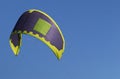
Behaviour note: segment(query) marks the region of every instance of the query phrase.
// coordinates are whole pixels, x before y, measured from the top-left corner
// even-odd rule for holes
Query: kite
[[[65,48],[65,41],[62,33],[60,29],[56,23],[50,16],[43,12],[39,10],[32,9],[30,10],[29,10],[23,13],[18,20],[12,32],[11,33],[9,42],[10,44],[10,46],[16,56],[18,55],[20,50],[22,39],[22,34],[25,34],[30,35],[40,40],[46,44],[53,52],[57,58],[58,59],[60,59],[61,58]]]

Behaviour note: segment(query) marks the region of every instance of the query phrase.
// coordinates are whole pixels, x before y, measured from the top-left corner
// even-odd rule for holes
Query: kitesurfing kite
[[[56,23],[50,16],[43,12],[39,10],[38,10],[33,9],[29,10],[23,13],[19,19],[18,20],[10,36],[10,41],[9,39],[10,45],[10,46],[12,49],[15,55],[18,55],[20,50],[22,38],[22,34],[27,34],[32,36],[35,37],[43,42],[51,49],[58,59],[60,59],[64,51],[65,47],[65,43],[63,35],[60,29]]]

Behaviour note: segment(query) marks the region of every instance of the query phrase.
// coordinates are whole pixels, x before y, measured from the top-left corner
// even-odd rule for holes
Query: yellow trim
[[[46,13],[39,10],[33,9],[27,11],[29,11],[29,13],[31,13],[35,11],[42,13],[44,15],[50,19],[55,25],[58,29],[62,37],[63,41],[63,51],[65,47],[65,42],[64,37],[59,27],[55,21],[47,14]]]
[[[18,46],[14,46],[13,42],[12,44],[12,39],[9,40],[10,46],[12,49],[15,55],[17,56],[19,53],[22,42],[22,34],[18,33],[20,34],[20,39],[21,37],[20,41],[20,45]],[[17,34],[16,30],[14,34]],[[13,34],[12,32],[11,36]]]
[[[37,38],[43,42],[47,45],[48,45],[49,49],[50,47],[51,49],[59,60],[61,58],[65,48],[65,41],[62,33],[60,29],[56,23],[50,16],[43,12],[39,10],[33,9],[29,10],[28,9],[29,13],[32,13],[34,11],[40,12],[41,13],[50,19],[55,25],[58,29],[60,33],[63,40],[63,48],[60,50],[58,50],[55,46],[50,43],[50,41],[46,41],[44,37],[39,37],[39,35],[37,34],[33,34],[33,32],[31,32],[23,31],[23,32],[19,30],[20,31],[15,31],[15,32],[11,34],[19,34],[17,33],[21,34],[21,38],[22,36],[22,33],[27,34],[33,36]],[[9,40],[10,44],[10,45],[15,55],[18,55],[20,48],[20,46],[18,46],[15,47],[12,42],[10,38],[10,42]],[[20,44],[21,46],[21,39],[20,40]]]
[[[13,51],[16,56],[18,55],[20,50],[20,46],[14,46],[14,44],[13,44],[11,39],[9,40],[10,46],[11,47]]]
[[[54,53],[56,55],[57,59],[60,59],[61,58],[64,51],[64,49],[58,50],[55,46],[50,43],[50,41],[46,41],[44,37],[40,37],[39,34],[35,34],[32,32],[23,31],[23,32],[19,30],[20,31],[16,31],[11,34],[15,34],[18,33],[23,34],[21,33],[26,34],[27,34],[35,37],[43,42],[50,48],[51,48],[51,49]],[[10,45],[15,55],[18,55],[20,48],[20,46],[16,46],[16,48],[11,41],[11,38],[10,40]]]

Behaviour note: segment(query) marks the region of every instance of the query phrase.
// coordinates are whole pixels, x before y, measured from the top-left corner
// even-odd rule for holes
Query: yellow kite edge
[[[38,39],[45,43],[54,53],[58,60],[60,60],[64,51],[64,49],[58,50],[55,46],[50,43],[50,41],[46,41],[44,37],[40,37],[39,34],[34,34],[34,33],[30,31],[31,32],[23,31],[19,31],[21,30],[17,31],[16,31],[11,34],[14,34],[19,33],[23,34],[27,34],[37,38]],[[18,55],[20,50],[20,46],[14,46],[11,39],[10,39],[9,43],[10,41],[10,45],[13,51],[16,56]],[[20,44],[21,46],[21,43]]]

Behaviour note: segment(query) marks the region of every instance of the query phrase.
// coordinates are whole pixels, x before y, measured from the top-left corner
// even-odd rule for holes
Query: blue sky
[[[120,1],[112,0],[83,0],[85,1],[79,0],[58,0],[60,1],[54,0],[1,0],[0,5],[0,19],[1,17],[0,24],[0,28],[1,26],[0,32],[1,36],[0,43],[1,50],[0,55],[0,79],[55,79],[120,79]],[[45,12],[51,16],[57,23],[62,31],[65,38],[66,44],[65,52],[64,53],[62,58],[59,62],[50,49],[43,43],[35,38],[31,37],[32,36],[23,35],[23,41],[21,49],[19,56],[15,57],[9,45],[9,37],[12,30],[13,29],[16,22],[21,14],[25,11],[33,8],[41,10]]]

